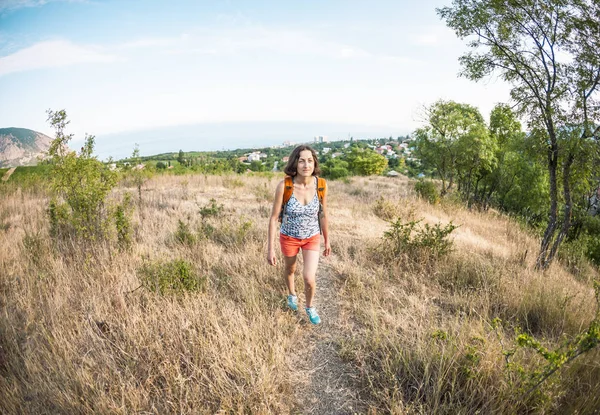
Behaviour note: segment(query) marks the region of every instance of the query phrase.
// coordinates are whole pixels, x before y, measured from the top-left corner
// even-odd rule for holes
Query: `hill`
[[[12,167],[30,165],[36,165],[40,159],[44,158],[52,140],[53,139],[43,134],[29,129],[21,128],[0,128],[0,167]]]
[[[266,263],[267,226],[275,187],[282,176],[270,174],[236,175],[160,175],[147,180],[131,219],[135,232],[130,250],[109,250],[107,245],[89,246],[73,240],[50,239],[47,212],[48,195],[43,189],[2,194],[0,207],[0,413],[162,413],[335,414],[346,413],[445,414],[595,413],[600,404],[600,371],[598,351],[587,352],[558,371],[532,393],[525,394],[546,362],[538,353],[515,345],[515,332],[536,337],[551,352],[573,339],[595,319],[593,280],[599,272],[584,265],[571,270],[556,262],[544,273],[533,269],[540,238],[523,229],[515,220],[495,212],[477,212],[449,202],[431,205],[416,197],[413,182],[404,178],[360,177],[328,182],[332,256],[321,260],[317,276],[316,304],[324,323],[311,327],[304,314],[287,311],[281,262],[274,268]],[[404,224],[420,220],[432,227],[453,223],[460,226],[451,234],[452,248],[442,257],[431,238],[406,243],[406,226],[390,227],[398,217]],[[117,200],[137,190],[133,182],[124,182],[111,195]],[[304,302],[301,266],[295,275],[300,302]]]

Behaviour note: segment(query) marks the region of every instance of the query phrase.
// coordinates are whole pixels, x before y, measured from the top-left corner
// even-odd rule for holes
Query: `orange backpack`
[[[287,203],[291,197],[293,193],[293,178],[290,176],[286,176],[284,183],[284,191],[281,212],[280,210],[279,220],[280,224],[282,222]],[[326,180],[322,178],[317,176],[317,193],[319,201],[319,228],[320,226],[320,221],[322,217],[323,213],[322,203],[326,190]]]

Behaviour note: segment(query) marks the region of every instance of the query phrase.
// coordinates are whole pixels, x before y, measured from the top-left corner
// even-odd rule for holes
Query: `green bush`
[[[600,266],[600,234],[594,238],[589,238],[586,248],[586,255],[589,260],[597,266]]]
[[[427,201],[431,204],[437,204],[440,199],[440,195],[438,190],[433,182],[424,180],[419,180],[415,183],[414,188],[418,196],[423,199]]]
[[[178,227],[176,232],[174,236],[176,241],[179,243],[190,246],[195,244],[197,240],[196,235],[190,230],[189,225],[181,220],[178,220]]]
[[[395,257],[403,253],[412,256],[416,254],[426,254],[427,257],[431,256],[440,257],[449,253],[452,249],[453,243],[448,237],[452,231],[458,227],[451,222],[443,227],[438,223],[432,226],[426,224],[422,227],[418,226],[421,220],[404,223],[399,217],[396,221],[391,223],[391,227],[388,231],[384,232],[384,244],[383,249]]]
[[[117,234],[117,243],[120,249],[127,250],[131,247],[132,241],[131,209],[131,194],[126,193],[121,203],[116,206],[114,213],[114,217]]]
[[[164,162],[160,161],[158,162],[157,162],[155,167],[156,167],[157,170],[163,170],[167,168],[167,166]]]
[[[48,209],[50,218],[51,234],[56,237],[77,237],[89,241],[103,240],[107,238],[111,226],[109,212],[106,206],[106,200],[109,193],[116,184],[116,173],[111,171],[93,155],[94,137],[86,135],[84,144],[79,154],[69,150],[67,145],[74,135],[65,135],[64,130],[68,122],[65,110],[55,112],[48,110],[48,119],[56,131],[56,137],[51,143],[48,153],[52,158],[52,172],[51,176],[53,196]]]
[[[178,259],[167,262],[158,261],[144,264],[138,271],[141,276],[141,280],[142,286],[151,291],[162,295],[174,293],[191,292],[201,291],[205,289],[206,283],[206,278],[197,274],[192,264],[182,259]]]
[[[225,207],[221,204],[218,204],[216,200],[212,197],[209,204],[205,206],[200,208],[199,212],[203,219],[207,217],[216,216],[220,215]]]

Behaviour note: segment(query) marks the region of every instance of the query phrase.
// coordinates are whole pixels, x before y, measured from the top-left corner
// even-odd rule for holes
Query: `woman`
[[[267,260],[269,264],[276,266],[275,240],[278,218],[282,218],[279,238],[284,260],[284,277],[288,291],[287,304],[290,309],[296,311],[298,307],[294,278],[298,253],[301,248],[304,265],[303,274],[305,289],[305,309],[311,323],[319,324],[321,320],[313,304],[316,285],[316,273],[319,261],[320,233],[324,234],[324,256],[330,256],[331,250],[328,234],[326,185],[324,180],[317,177],[320,172],[316,153],[310,146],[300,145],[293,150],[284,171],[288,177],[277,185],[268,231],[268,249]]]

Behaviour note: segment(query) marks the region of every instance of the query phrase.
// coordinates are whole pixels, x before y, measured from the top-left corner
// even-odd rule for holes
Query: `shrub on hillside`
[[[116,206],[114,213],[114,217],[117,236],[117,243],[120,249],[125,250],[130,249],[132,242],[131,205],[131,194],[126,193],[121,203]]]
[[[390,229],[384,233],[384,250],[394,257],[396,257],[402,254],[407,254],[415,259],[425,254],[425,257],[440,257],[446,255],[451,251],[453,244],[452,240],[448,239],[449,234],[458,227],[451,222],[443,227],[438,223],[432,226],[428,224],[422,226],[418,226],[422,220],[415,221],[413,220],[405,223],[399,218],[390,224]]]
[[[191,231],[189,225],[181,220],[178,220],[178,225],[177,230],[174,235],[175,240],[179,243],[186,245],[191,246],[195,244],[197,240],[197,236]]]
[[[203,219],[208,217],[215,216],[219,216],[222,212],[224,208],[223,204],[218,204],[216,200],[212,197],[209,204],[200,208],[199,212]]]
[[[423,199],[427,201],[431,204],[435,204],[439,202],[440,198],[439,192],[435,185],[432,181],[420,180],[415,183],[414,188],[418,196]]]
[[[62,110],[56,112],[48,110],[48,119],[56,131],[56,137],[51,143],[48,153],[52,158],[52,183],[53,197],[50,203],[48,211],[50,217],[51,235],[58,237],[75,236],[90,241],[105,239],[110,233],[111,224],[109,211],[106,200],[109,193],[116,184],[116,173],[111,171],[93,155],[94,143],[94,137],[86,135],[84,144],[79,154],[69,150],[67,146],[73,135],[65,135],[64,130],[68,123],[66,112]]]
[[[182,259],[178,259],[167,262],[159,261],[144,264],[139,270],[142,286],[151,291],[162,295],[174,293],[191,292],[199,291],[204,289],[206,284],[206,278],[198,275],[192,264]]]

